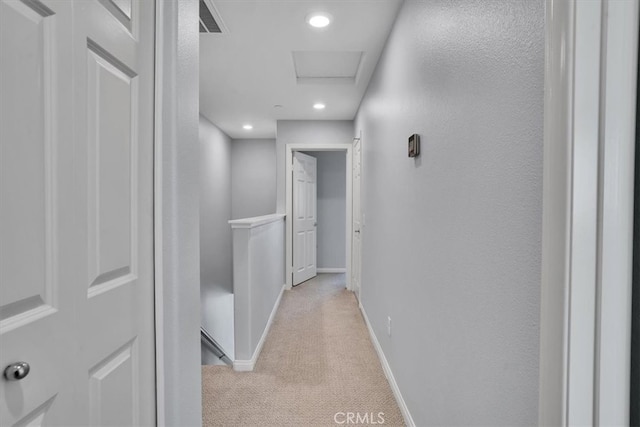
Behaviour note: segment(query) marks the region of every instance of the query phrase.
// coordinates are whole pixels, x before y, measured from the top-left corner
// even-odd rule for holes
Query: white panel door
[[[354,139],[353,147],[352,168],[353,171],[352,176],[353,183],[352,194],[353,212],[352,241],[352,267],[351,274],[352,278],[351,283],[357,298],[360,300],[361,280],[361,239],[362,237],[361,232],[362,228],[361,219],[361,160],[362,156],[361,151],[361,143],[360,139]]]
[[[19,380],[0,379],[0,425],[151,425],[155,423],[152,196],[153,192],[153,73],[154,1],[121,0],[0,0],[0,371],[20,361],[30,364],[29,374]]]
[[[293,261],[294,265],[293,282],[294,286],[312,278],[317,275],[317,266],[316,262],[317,252],[317,161],[314,157],[298,152],[293,152]]]

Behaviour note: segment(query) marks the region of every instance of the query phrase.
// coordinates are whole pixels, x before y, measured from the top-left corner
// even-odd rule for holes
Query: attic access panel
[[[363,55],[363,51],[293,51],[292,53],[297,82],[299,84],[355,84],[357,80],[362,61]]]

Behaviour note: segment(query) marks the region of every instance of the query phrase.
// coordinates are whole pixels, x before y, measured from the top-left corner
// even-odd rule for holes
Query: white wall
[[[204,299],[207,292],[219,290],[233,293],[232,274],[232,243],[231,230],[227,221],[231,219],[231,162],[232,142],[228,136],[204,117],[200,116],[200,226],[201,297]],[[207,321],[203,312],[203,322]]]
[[[200,152],[199,156],[200,184],[200,288],[201,324],[225,350],[229,356],[233,358],[233,296],[232,233],[227,221],[231,218],[231,163],[232,141],[228,136],[201,114],[199,122]],[[202,364],[214,364],[219,362],[206,345],[201,345]]]
[[[346,195],[346,157],[345,152],[319,151],[321,152],[305,152],[317,159],[317,267],[330,269],[339,268],[346,268],[345,247]]]
[[[275,147],[276,141],[272,139],[237,139],[232,142],[231,166],[232,218],[236,219],[253,217],[276,213],[276,158]]]
[[[157,124],[155,226],[158,238],[155,242],[156,250],[156,291],[157,351],[158,425],[177,426],[200,426],[202,421],[201,395],[199,285],[200,281],[199,255],[198,158],[199,154],[198,133],[198,105],[199,95],[198,63],[199,59],[198,2],[194,0],[176,2],[157,1],[157,20],[162,26],[158,32],[156,82],[160,90],[156,99],[158,120]]]
[[[355,132],[363,132],[363,208],[364,212],[362,302],[416,425],[537,425],[541,246],[544,58],[544,1],[407,0],[402,8],[356,118]],[[407,157],[407,137],[416,132],[422,137],[422,155],[415,160]],[[392,335],[387,336],[387,315],[392,317]]]
[[[277,299],[285,284],[284,256],[285,252],[284,243],[284,219],[252,230],[252,242],[250,248],[250,262],[249,269],[252,276],[251,280],[252,292],[250,316],[251,316],[251,344],[254,351],[257,347],[267,325]]]
[[[235,291],[235,354],[234,369],[239,370],[252,370],[255,359],[261,347],[261,341],[269,326],[269,321],[285,283],[285,232],[283,215],[272,214],[253,221],[236,220],[233,224],[234,283]]]
[[[286,213],[285,181],[286,165],[286,155],[285,150],[286,144],[294,143],[299,144],[351,144],[353,139],[353,121],[289,120],[278,120],[277,125],[276,154],[277,176],[276,180],[277,190],[277,203],[276,208],[278,213]]]

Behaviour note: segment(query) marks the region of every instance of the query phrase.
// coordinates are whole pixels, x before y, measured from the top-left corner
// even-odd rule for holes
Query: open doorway
[[[291,285],[295,286],[318,274],[329,273],[346,273],[346,184],[346,151],[294,151],[292,196],[293,206],[293,281]],[[309,228],[309,239],[304,239],[304,226]]]
[[[346,288],[351,290],[351,263],[352,197],[352,146],[344,144],[287,144],[286,149],[286,242],[287,250],[286,258],[289,268],[286,275],[287,288],[297,285],[307,276],[295,275],[296,260],[304,259],[308,255],[309,249],[300,246],[310,244],[304,239],[295,239],[296,218],[294,214],[296,197],[294,193],[294,163],[295,153],[301,153],[314,159],[317,168],[316,181],[318,188],[313,201],[317,210],[317,242],[314,253],[316,259],[305,264],[315,263],[317,273],[346,273]]]

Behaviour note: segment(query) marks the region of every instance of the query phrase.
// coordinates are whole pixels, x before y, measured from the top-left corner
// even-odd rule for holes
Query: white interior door
[[[154,343],[153,326],[153,233],[152,214],[154,1],[125,0],[0,0],[0,369],[25,361],[31,369],[21,380],[0,379],[0,425],[150,425],[155,423]]]
[[[299,152],[293,152],[293,261],[294,265],[293,282],[294,286],[317,275],[317,163],[316,158]]]
[[[352,215],[353,216],[352,237],[352,287],[359,301],[360,298],[361,282],[361,232],[362,228],[361,219],[361,157],[361,139],[354,139],[353,148],[352,167],[353,171],[352,178],[353,182],[352,195],[353,210]]]

